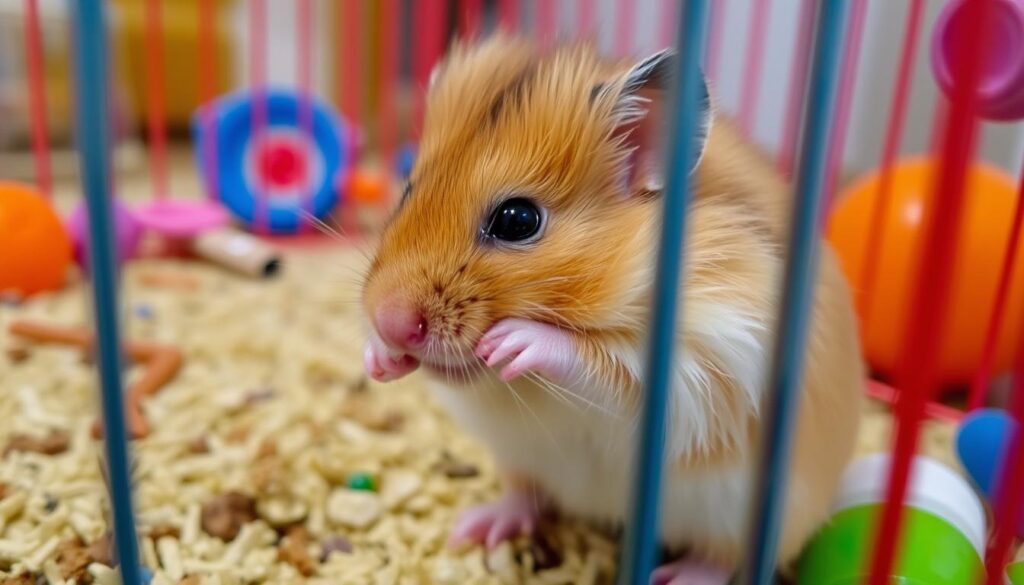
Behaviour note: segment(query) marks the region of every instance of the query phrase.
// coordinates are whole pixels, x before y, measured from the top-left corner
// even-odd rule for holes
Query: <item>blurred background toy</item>
[[[344,184],[354,155],[350,130],[344,122],[319,100],[308,100],[312,118],[308,135],[300,125],[301,96],[285,90],[269,90],[259,98],[266,103],[264,110],[266,128],[255,130],[253,123],[256,96],[247,92],[240,92],[220,99],[198,111],[193,126],[197,153],[205,152],[207,140],[214,140],[216,145],[217,170],[215,178],[198,160],[208,190],[216,193],[235,218],[250,228],[278,234],[296,233],[308,215],[324,221],[338,203],[339,186]],[[213,108],[216,134],[211,136],[205,120],[205,108]]]
[[[1000,474],[1004,468],[1011,440],[1017,426],[1011,415],[1005,411],[994,409],[980,409],[966,415],[958,429],[955,444],[957,455],[973,482],[990,502],[996,497],[995,490],[999,484]],[[1024,539],[1024,512],[1018,522],[1017,537]]]
[[[995,121],[1011,121],[1024,117],[1024,60],[1018,57],[1024,53],[1024,3],[1020,0],[997,0],[992,3],[993,13],[990,17],[998,24],[989,31],[988,43],[984,47],[982,77],[979,87],[979,114]],[[945,4],[936,23],[931,45],[931,63],[934,75],[940,87],[949,95],[955,85],[954,72],[955,56],[962,54],[965,35],[964,27],[969,26],[965,0],[954,0]]]
[[[64,285],[72,254],[71,243],[59,218],[45,197],[33,187],[16,182],[0,182],[0,292],[26,296],[48,290],[55,290]]]
[[[852,289],[865,297],[858,302],[865,353],[872,369],[881,376],[893,375],[902,345],[901,331],[909,306],[916,251],[921,244],[920,231],[933,189],[931,185],[935,163],[931,158],[906,158],[896,164],[891,174],[891,199],[884,213],[885,222],[876,234],[871,231],[871,217],[879,196],[881,177],[877,172],[869,173],[846,189],[837,202],[828,231],[828,238],[836,248]],[[968,385],[980,362],[985,344],[985,336],[1008,241],[1017,198],[1015,181],[1005,172],[983,162],[974,162],[969,168],[966,188],[968,193],[961,240],[958,247],[937,375],[941,384],[950,385]],[[1024,255],[1017,258],[1014,280],[1004,317],[1009,324],[1019,322],[1024,303]],[[1002,371],[1008,366],[1019,334],[1011,327],[1005,327],[999,336],[995,357],[995,368]],[[864,259],[870,239],[876,239],[880,252],[876,266],[867,266]]]
[[[966,481],[954,471],[936,460],[919,456],[913,460],[911,481],[904,504],[904,547],[893,568],[893,582],[927,585],[973,585],[977,576],[984,571],[983,561],[987,531],[986,518],[982,504]],[[869,574],[868,565],[874,545],[877,518],[884,504],[892,462],[889,454],[876,454],[854,461],[845,474],[835,501],[832,518],[807,547],[799,563],[797,584],[802,585],[846,585],[864,582]]]
[[[111,201],[114,226],[114,238],[116,257],[122,263],[135,257],[138,253],[144,230],[136,215],[135,211],[115,196]],[[88,265],[87,212],[84,205],[78,204],[69,215],[66,225],[72,241],[76,260],[84,267]]]
[[[1014,557],[1014,561],[1007,566],[1006,575],[1008,582],[1012,585],[1024,585],[1024,544],[1017,551]]]
[[[402,179],[408,179],[414,166],[416,158],[416,146],[411,143],[407,143],[402,146],[397,155],[396,170],[398,177]]]

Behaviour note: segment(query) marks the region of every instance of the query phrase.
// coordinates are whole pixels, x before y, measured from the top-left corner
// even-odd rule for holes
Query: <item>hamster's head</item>
[[[650,251],[657,222],[661,151],[658,138],[663,125],[660,107],[674,57],[665,51],[634,64],[605,64],[588,45],[561,47],[543,55],[523,41],[497,36],[477,46],[456,46],[432,74],[419,154],[398,208],[384,232],[366,277],[362,303],[376,335],[396,353],[412,356],[434,371],[472,370],[474,345],[491,325],[508,317],[547,322],[573,330],[638,330],[645,316],[650,279]]]

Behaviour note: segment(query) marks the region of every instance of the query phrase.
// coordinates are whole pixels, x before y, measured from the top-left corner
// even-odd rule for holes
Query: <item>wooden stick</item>
[[[180,350],[174,347],[151,342],[137,341],[127,343],[124,349],[129,358],[134,362],[142,364],[145,368],[141,377],[128,389],[125,407],[129,432],[134,439],[147,436],[150,431],[150,426],[142,411],[142,398],[154,395],[175,377],[183,365],[184,357]],[[90,352],[94,345],[94,336],[85,327],[68,327],[33,321],[16,321],[10,325],[10,333],[36,342],[71,346]],[[97,421],[93,428],[93,435],[98,438],[102,435],[102,429]]]
[[[157,288],[171,288],[185,290],[193,290],[198,289],[200,285],[200,281],[196,278],[184,272],[171,272],[159,270],[151,270],[139,274],[139,282],[145,286]]]

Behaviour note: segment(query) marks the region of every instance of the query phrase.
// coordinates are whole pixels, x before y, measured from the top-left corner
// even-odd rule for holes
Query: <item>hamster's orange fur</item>
[[[386,298],[415,302],[426,313],[439,340],[421,358],[424,363],[473,363],[473,345],[494,322],[511,317],[547,322],[570,330],[590,371],[584,405],[566,406],[541,382],[525,377],[506,385],[488,371],[464,382],[435,374],[439,395],[456,417],[490,445],[504,470],[550,495],[563,511],[598,520],[620,521],[627,510],[629,463],[633,448],[661,205],[657,195],[624,192],[621,175],[628,156],[619,125],[620,105],[614,92],[591,92],[596,85],[619,83],[629,64],[602,62],[588,46],[562,47],[544,55],[524,41],[498,37],[477,46],[456,46],[438,73],[429,95],[424,131],[409,196],[386,229],[368,275],[363,299],[369,313]],[[661,538],[670,546],[686,547],[728,568],[739,563],[760,425],[759,412],[774,334],[791,191],[766,159],[742,141],[726,119],[716,116],[696,178],[696,191],[689,218],[686,279],[682,291],[681,349],[670,416],[669,465],[666,476]],[[779,558],[790,562],[825,517],[838,480],[852,452],[858,423],[864,373],[849,295],[833,254],[825,243],[818,271],[816,295]],[[550,211],[543,239],[528,249],[481,246],[476,235],[492,204],[509,193],[528,194]]]

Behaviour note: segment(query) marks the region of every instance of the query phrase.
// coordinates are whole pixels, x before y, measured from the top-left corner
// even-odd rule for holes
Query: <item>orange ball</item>
[[[366,170],[354,169],[349,177],[347,194],[355,204],[374,206],[385,204],[389,199],[388,193],[389,185],[388,178],[382,173]]]
[[[901,354],[903,333],[914,292],[917,250],[921,244],[923,214],[926,204],[933,196],[931,177],[937,165],[930,158],[914,158],[899,162],[893,167],[890,201],[881,233],[868,233],[881,178],[876,171],[846,190],[837,203],[828,231],[828,237],[838,253],[858,306],[863,344],[868,362],[876,372],[885,375],[893,374]],[[991,165],[975,162],[969,168],[966,187],[966,198],[946,315],[937,372],[941,383],[949,386],[969,384],[980,363],[1010,233],[1017,195],[1015,179]],[[1009,366],[1014,352],[1024,301],[1024,250],[1018,253],[997,348],[995,365],[998,370]],[[881,238],[873,290],[863,290],[870,284],[862,282],[868,238]]]
[[[46,199],[34,187],[12,182],[0,182],[0,292],[14,292],[24,297],[42,291],[60,288],[64,284],[72,255],[72,244],[60,220]]]

